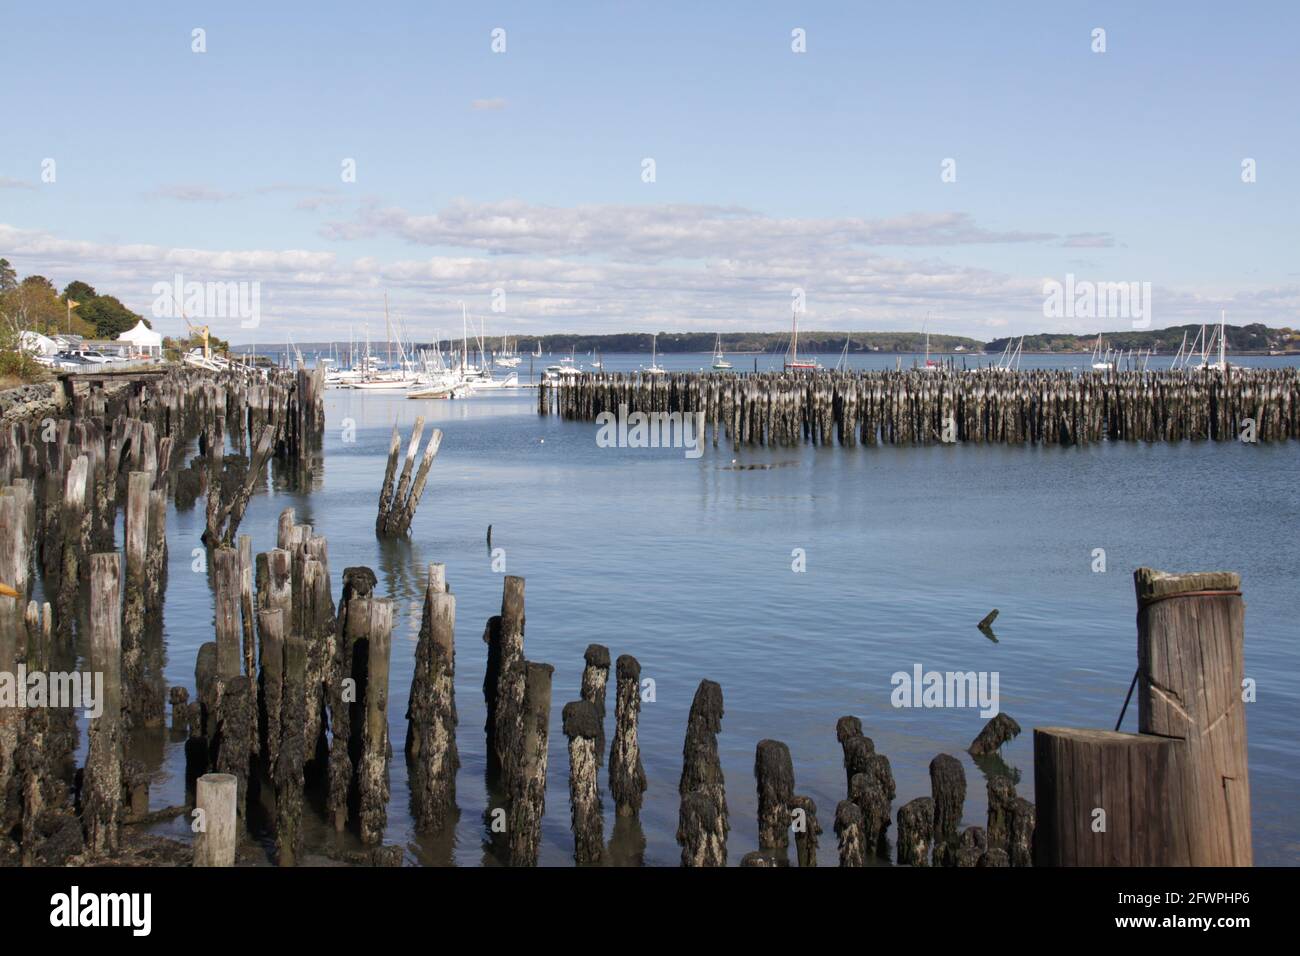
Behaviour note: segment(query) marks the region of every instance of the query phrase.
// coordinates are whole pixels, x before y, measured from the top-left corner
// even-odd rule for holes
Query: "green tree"
[[[103,339],[113,339],[136,325],[143,318],[126,307],[115,296],[98,296],[81,305],[76,311],[80,318],[94,326],[97,337]]]
[[[87,283],[78,280],[74,280],[65,287],[62,297],[65,302],[70,299],[79,303],[86,302],[97,297],[98,295],[94,288]]]
[[[0,258],[0,294],[7,293],[12,291],[18,287],[16,272],[7,259]]]

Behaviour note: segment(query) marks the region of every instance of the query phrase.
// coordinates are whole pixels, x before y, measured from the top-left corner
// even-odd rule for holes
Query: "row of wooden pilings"
[[[233,864],[254,807],[268,810],[280,865],[303,860],[304,812],[318,804],[335,831],[354,830],[365,851],[326,851],[351,863],[395,865],[402,849],[383,845],[390,794],[389,689],[394,603],[375,594],[376,576],[367,568],[345,568],[338,610],[331,597],[327,542],[287,510],[281,516],[275,549],[256,556],[250,578],[245,554],[225,546],[214,551],[215,639],[199,648],[195,671],[196,700],[180,686],[171,690],[173,730],[185,733],[189,805],[150,812],[146,785],[125,759],[132,707],[126,688],[120,554],[90,556],[90,670],[105,674],[104,713],[91,721],[88,757],[71,795],[58,796],[68,749],[64,711],[29,712],[20,732],[16,770],[18,851],[23,862],[49,862],[48,853],[83,839],[85,857],[112,859],[122,844],[122,825],[188,811],[201,821],[194,855],[198,864]],[[1225,573],[1171,576],[1141,568],[1136,577],[1139,602],[1138,734],[1047,728],[1035,730],[1035,803],[1017,795],[1010,776],[989,776],[986,826],[961,827],[967,785],[961,761],[943,753],[930,762],[931,793],[892,809],[897,793],[892,768],[854,716],[842,716],[834,726],[843,754],[846,796],[834,808],[839,865],[860,866],[889,859],[888,827],[896,821],[895,860],[913,866],[1027,866],[1035,864],[1250,864],[1244,709],[1237,693],[1243,668],[1239,578]],[[501,785],[502,857],[513,866],[538,863],[545,804],[554,667],[525,658],[525,580],[506,577],[501,610],[485,626],[486,749],[490,777]],[[458,757],[455,694],[455,600],[442,565],[429,566],[406,718],[405,750],[415,830],[436,834],[455,822]],[[718,740],[724,714],[722,687],[703,679],[695,694],[685,728],[677,837],[683,866],[725,866],[730,825]],[[563,707],[561,726],[568,741],[570,809],[577,864],[609,862],[598,776],[603,761],[611,653],[594,643],[586,649],[577,699]],[[798,791],[791,752],[784,742],[765,738],[755,751],[759,847],[740,858],[741,866],[788,866],[791,841],[799,866],[816,866],[822,826],[814,800]],[[608,789],[617,818],[639,817],[647,780],[640,753],[641,668],[626,653],[613,662],[614,730],[608,745]],[[51,645],[50,619],[32,604],[23,622],[23,660],[32,668],[46,666]],[[1021,728],[999,713],[967,748],[978,757],[994,753]]]
[[[9,855],[30,863],[64,858],[84,845],[91,852],[112,853],[116,845],[98,821],[131,819],[147,809],[147,773],[118,746],[136,729],[162,727],[166,714],[161,620],[167,575],[166,499],[184,509],[206,491],[209,545],[229,544],[269,460],[294,481],[306,480],[318,467],[323,421],[320,373],[273,371],[265,377],[178,367],[150,379],[109,385],[65,381],[62,415],[0,426],[0,674],[75,672],[77,634],[84,636],[92,674],[103,674],[118,702],[84,768],[76,769],[77,723],[71,708],[0,707],[0,859]],[[124,792],[91,786],[105,765],[115,766]],[[183,458],[197,438],[200,454],[187,466]],[[120,551],[115,536],[119,510],[123,515]],[[29,600],[38,582],[46,601]],[[237,452],[254,448],[252,462]],[[223,454],[228,440],[237,454]]]
[[[1067,445],[1112,441],[1244,440],[1266,442],[1300,439],[1300,369],[1230,367],[1224,370],[1098,372],[973,370],[725,373],[588,373],[539,384],[538,412],[581,421],[596,421],[601,415],[676,413],[701,416],[715,448],[722,438],[734,445],[791,446],[808,442],[819,445],[906,445],[956,442]]]

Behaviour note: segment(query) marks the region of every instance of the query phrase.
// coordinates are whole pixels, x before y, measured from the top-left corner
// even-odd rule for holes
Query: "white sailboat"
[[[1099,371],[1106,371],[1113,370],[1114,366],[1110,353],[1110,349],[1108,346],[1104,354],[1101,350],[1103,342],[1102,336],[1099,333],[1095,344],[1092,359],[1092,369]]]
[[[800,359],[797,350],[798,335],[797,316],[797,309],[792,311],[792,335],[789,350],[783,367],[787,370],[817,370],[821,367],[814,358]]]
[[[1222,371],[1226,369],[1226,310],[1221,310],[1221,321],[1217,336],[1218,342],[1218,362],[1209,362],[1208,360],[1212,345],[1206,348],[1206,353],[1203,357],[1201,367],[1209,371]]]
[[[520,364],[521,360],[515,348],[511,346],[508,337],[502,336],[502,348],[495,359],[495,364],[500,367],[505,368],[517,368]]]
[[[657,333],[652,336],[652,361],[650,366],[641,370],[645,373],[651,375],[665,375],[667,370],[657,364]]]
[[[726,360],[721,345],[720,332],[715,339],[714,360],[711,368],[718,370],[727,370],[733,368],[733,364]]]

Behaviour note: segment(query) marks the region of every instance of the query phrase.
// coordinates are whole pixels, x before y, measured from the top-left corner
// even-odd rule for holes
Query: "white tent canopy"
[[[161,352],[162,342],[161,334],[148,328],[141,319],[133,328],[123,333],[118,337],[117,341],[129,344],[136,351]]]

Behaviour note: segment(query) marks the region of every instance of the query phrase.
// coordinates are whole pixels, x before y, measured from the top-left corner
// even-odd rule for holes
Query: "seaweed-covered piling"
[[[599,713],[594,703],[586,700],[567,702],[562,711],[563,731],[567,737],[570,769],[569,782],[572,826],[575,842],[574,858],[577,865],[599,865],[604,856],[603,829],[603,816],[598,786],[598,743],[600,735]]]
[[[930,852],[933,839],[935,806],[931,797],[918,797],[900,807],[898,813],[897,858],[899,865],[930,866]]]
[[[455,810],[455,777],[460,764],[455,736],[457,721],[454,693],[454,635],[456,599],[446,588],[443,565],[430,565],[407,711],[408,723],[405,750],[409,773],[412,811],[417,832],[438,832],[446,826]]]
[[[797,858],[799,867],[815,867],[817,863],[817,853],[819,842],[819,837],[823,831],[817,817],[816,803],[808,796],[797,795],[791,800],[792,826],[795,836]]]
[[[519,735],[511,744],[512,756],[509,764],[511,768],[508,843],[511,866],[533,866],[537,864],[545,802],[546,777],[548,764],[548,734],[551,703],[552,665],[525,661],[525,688],[522,703]]]
[[[863,813],[859,806],[851,800],[843,800],[837,804],[834,829],[838,839],[839,863],[840,867],[858,867],[865,866],[868,849]]]
[[[677,840],[682,849],[682,866],[725,866],[729,825],[723,773],[719,756],[717,739],[724,711],[722,689],[715,681],[702,680],[696,691],[689,714],[683,754],[683,767],[679,787],[681,799]]]
[[[890,824],[891,802],[888,791],[884,789],[879,778],[871,773],[855,774],[850,782],[849,799],[861,810],[864,842],[868,852],[876,856],[884,857],[888,856],[887,831]]]
[[[580,698],[594,705],[597,711],[598,721],[598,733],[596,738],[597,766],[602,766],[604,762],[605,741],[604,724],[606,709],[607,685],[611,660],[608,648],[602,645],[593,643],[589,645],[584,653],[584,668],[581,680]]]
[[[622,817],[639,817],[647,781],[641,758],[638,737],[638,724],[641,700],[640,695],[640,664],[634,656],[620,655],[616,662],[616,694],[615,733],[610,755],[609,774],[609,788],[615,803],[616,815]]]
[[[766,738],[757,744],[754,770],[758,795],[758,831],[760,848],[784,851],[788,848],[791,819],[791,807],[795,783],[792,759],[787,744]]]
[[[990,719],[968,748],[968,752],[976,756],[984,756],[997,753],[1003,744],[1019,735],[1021,728],[1015,720],[1005,713],[999,713]]]
[[[934,804],[934,865],[939,866],[956,866],[956,854],[958,846],[958,836],[966,790],[965,773],[960,761],[950,755],[940,753],[931,762],[929,768],[931,783],[931,793]]]

